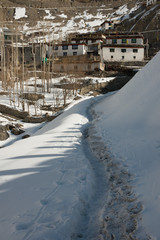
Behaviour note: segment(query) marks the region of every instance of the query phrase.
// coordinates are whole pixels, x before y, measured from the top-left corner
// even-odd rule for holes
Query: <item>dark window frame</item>
[[[78,50],[78,45],[72,45],[72,49],[76,50],[77,48]]]
[[[132,38],[131,41],[131,43],[137,43],[137,39],[136,38]]]
[[[127,39],[123,39],[120,41],[124,44],[127,43]]]
[[[112,44],[117,44],[117,39],[112,39]]]
[[[63,45],[62,48],[62,50],[68,50],[68,45]]]
[[[133,53],[138,53],[138,49],[133,49]]]
[[[110,52],[115,52],[115,48],[110,48]]]
[[[127,50],[125,49],[121,49],[122,54],[123,53],[127,52]]]

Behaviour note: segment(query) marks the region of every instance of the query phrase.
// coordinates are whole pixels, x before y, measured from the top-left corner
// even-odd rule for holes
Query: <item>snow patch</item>
[[[25,17],[26,18],[27,17],[26,12],[26,8],[17,7],[16,9],[15,7],[15,14],[14,18],[17,20]]]

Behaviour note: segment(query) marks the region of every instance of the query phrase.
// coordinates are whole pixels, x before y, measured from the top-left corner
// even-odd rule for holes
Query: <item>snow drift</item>
[[[99,103],[96,106],[94,110],[98,116],[99,119],[96,123],[96,131],[101,135],[102,139],[110,149],[111,154],[122,163],[128,167],[129,171],[135,174],[134,186],[139,198],[142,202],[144,206],[142,222],[146,229],[147,233],[151,235],[156,239],[160,239],[160,231],[159,229],[160,215],[160,137],[160,77],[159,73],[160,51],[142,70],[135,75],[133,79],[118,92],[104,99]]]

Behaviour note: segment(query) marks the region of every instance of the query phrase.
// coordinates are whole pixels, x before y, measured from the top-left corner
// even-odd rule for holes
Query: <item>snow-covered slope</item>
[[[10,146],[1,149],[0,158],[0,240],[15,240],[30,239],[35,240],[54,239],[58,240],[71,239],[71,235],[76,234],[76,230],[80,219],[85,215],[85,201],[91,198],[93,190],[92,185],[94,182],[90,165],[83,152],[83,145],[81,140],[82,132],[82,127],[89,121],[85,115],[85,109],[90,103],[90,99],[79,103],[64,113],[37,133],[37,135],[28,139],[18,141]]]
[[[96,113],[99,117],[99,119],[96,123],[96,132],[102,137],[102,141],[106,143],[112,155],[117,160],[121,162],[121,164],[126,165],[131,173],[134,174],[134,187],[138,195],[138,197],[142,202],[144,206],[142,217],[142,223],[146,228],[147,233],[152,235],[156,240],[160,239],[160,231],[159,227],[160,217],[160,143],[160,77],[159,73],[160,51],[141,71],[137,73],[133,79],[118,92],[106,98],[101,103],[97,104],[95,109]]]

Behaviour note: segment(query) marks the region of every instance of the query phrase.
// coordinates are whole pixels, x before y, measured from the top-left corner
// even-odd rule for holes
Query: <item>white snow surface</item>
[[[129,171],[134,174],[134,187],[143,205],[144,209],[142,215],[142,223],[145,228],[147,233],[153,237],[153,239],[160,239],[160,231],[159,227],[160,217],[160,151],[160,112],[159,108],[160,104],[160,80],[159,73],[160,51],[142,70],[138,72],[128,84],[118,92],[104,99],[99,103],[96,106],[94,110],[99,117],[95,126],[97,132],[102,139],[103,142],[105,142],[114,158],[128,167]]]
[[[86,158],[82,150],[82,127],[89,121],[85,115],[85,111],[91,100],[80,101],[81,102],[68,110],[58,117],[55,121],[51,122],[41,129],[33,136],[27,139],[18,141],[11,145],[1,149],[0,164],[0,206],[1,210],[0,225],[1,240],[36,239],[42,240],[47,239],[57,239],[55,240],[70,239],[76,229],[79,220],[84,211],[84,200],[92,198],[92,194],[94,181],[89,161]]]

